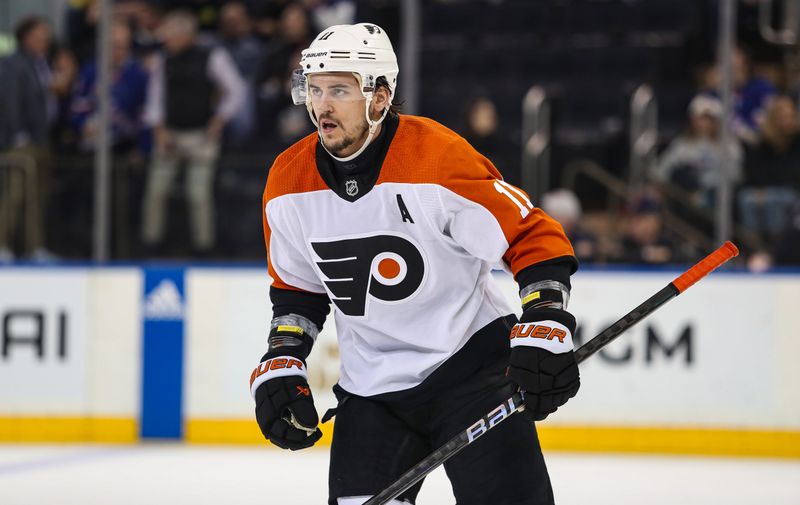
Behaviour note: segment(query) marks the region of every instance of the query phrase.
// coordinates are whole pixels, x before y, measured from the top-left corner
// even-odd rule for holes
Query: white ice
[[[328,454],[324,448],[294,453],[285,452],[272,448],[155,444],[123,446],[77,445],[0,445],[0,505],[125,505],[132,504],[207,505],[247,504],[270,505],[324,505],[326,501]],[[558,505],[711,505],[796,505],[800,504],[800,460],[576,454],[548,452],[546,456]],[[421,505],[452,505],[454,501],[445,473],[439,468],[426,480],[417,503]]]

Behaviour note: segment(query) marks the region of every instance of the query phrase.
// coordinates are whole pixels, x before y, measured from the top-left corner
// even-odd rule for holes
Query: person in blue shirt
[[[738,139],[748,145],[753,145],[758,142],[760,125],[763,119],[767,101],[777,93],[777,89],[774,83],[767,79],[754,73],[751,59],[745,49],[738,47],[733,51],[732,66],[733,92],[733,116],[731,126],[734,133]],[[708,69],[701,86],[701,95],[708,95],[720,99],[719,90],[721,75],[720,64],[716,65]]]
[[[131,57],[131,33],[126,24],[118,23],[112,27],[111,34],[112,51],[111,126],[111,143],[115,152],[119,153],[146,148],[142,118],[147,91],[148,75],[145,69]],[[72,124],[79,131],[81,147],[87,150],[93,150],[96,142],[97,134],[97,113],[99,105],[96,90],[99,72],[96,62],[92,61],[82,67],[76,93],[73,98],[71,120]]]
[[[740,139],[749,144],[757,141],[760,123],[763,119],[765,109],[768,100],[775,95],[777,91],[775,85],[767,79],[753,74],[752,69],[752,64],[748,55],[743,49],[737,48],[733,54],[733,73],[735,102],[734,107],[735,116],[734,121],[734,131]]]

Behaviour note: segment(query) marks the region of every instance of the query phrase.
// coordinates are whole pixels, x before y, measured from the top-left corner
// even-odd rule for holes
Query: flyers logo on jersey
[[[385,302],[399,302],[408,298],[415,294],[422,284],[425,275],[426,263],[418,247],[408,239],[395,235],[377,235],[373,236],[325,242],[312,242],[311,246],[321,261],[316,262],[320,270],[327,279],[324,282],[331,296],[331,300],[343,314],[351,316],[366,316],[369,297]]]

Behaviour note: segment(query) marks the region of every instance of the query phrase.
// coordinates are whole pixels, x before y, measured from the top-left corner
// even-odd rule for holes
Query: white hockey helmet
[[[384,110],[383,115],[377,120],[372,120],[369,115],[369,110],[378,77],[385,77],[389,90],[389,105],[394,97],[399,70],[396,56],[390,41],[384,30],[375,24],[361,23],[353,25],[336,25],[323,30],[301,54],[300,67],[293,75],[292,97],[295,104],[305,104],[313,123],[318,126],[308,95],[308,75],[316,73],[343,72],[353,73],[357,78],[366,102],[365,114],[370,130],[370,136],[359,151],[346,159],[351,159],[359,154],[371,140],[375,130],[385,117],[389,110],[388,105]]]

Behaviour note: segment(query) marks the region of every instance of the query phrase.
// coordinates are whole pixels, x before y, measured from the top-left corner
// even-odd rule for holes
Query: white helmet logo
[[[357,181],[353,179],[352,179],[345,181],[345,188],[347,195],[352,196],[350,197],[355,196],[358,192],[358,188]]]

